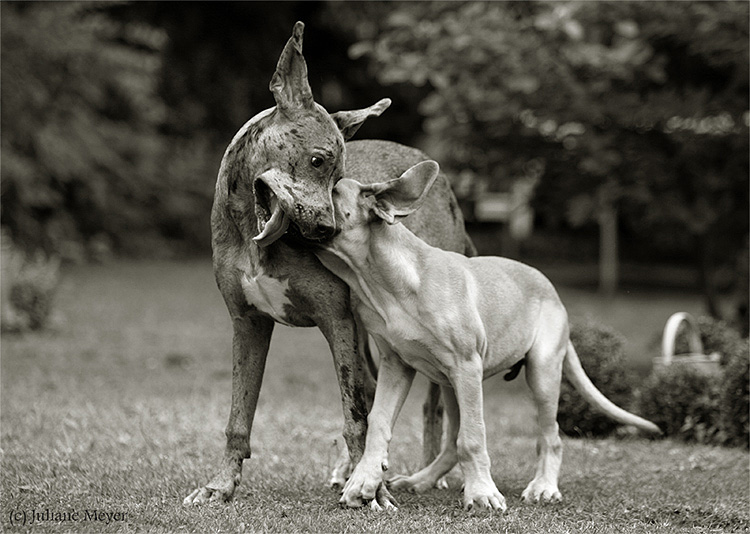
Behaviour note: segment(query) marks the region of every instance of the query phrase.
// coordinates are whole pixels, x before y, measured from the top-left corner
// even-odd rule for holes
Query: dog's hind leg
[[[543,326],[540,330],[532,348],[528,353],[526,379],[532,393],[538,412],[539,433],[537,443],[537,464],[534,478],[522,493],[522,498],[528,502],[549,501],[558,501],[562,499],[558,486],[558,477],[562,459],[562,443],[557,422],[557,414],[563,362],[567,345],[567,325],[561,325],[555,316],[548,321],[542,321]]]
[[[430,382],[427,395],[423,405],[423,466],[429,466],[441,451],[441,442],[443,426],[443,404],[441,401],[441,388],[438,384]]]
[[[390,486],[394,489],[403,489],[413,492],[420,493],[430,489],[457,464],[457,439],[460,423],[458,404],[453,389],[447,386],[438,386],[441,390],[447,418],[447,429],[440,453],[430,464],[418,472],[410,476],[402,475],[396,475],[389,480]]]

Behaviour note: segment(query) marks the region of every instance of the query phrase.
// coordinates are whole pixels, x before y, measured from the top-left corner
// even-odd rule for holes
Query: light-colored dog
[[[515,261],[497,257],[468,257],[431,247],[398,222],[418,208],[438,174],[438,164],[427,160],[407,170],[401,177],[387,182],[365,185],[347,178],[337,183],[333,195],[337,235],[316,252],[322,263],[351,287],[355,307],[382,354],[373,410],[369,414],[365,453],[344,487],[341,502],[354,508],[370,500],[372,509],[380,509],[374,498],[388,467],[388,450],[392,429],[417,370],[441,385],[448,422],[447,434],[439,456],[427,467],[413,475],[391,478],[392,487],[422,491],[430,488],[458,462],[464,475],[464,506],[505,510],[505,500],[491,478],[483,414],[482,379],[526,363],[526,377],[539,413],[538,461],[535,476],[522,494],[524,501],[561,500],[558,477],[562,456],[562,445],[556,420],[562,370],[586,400],[616,420],[658,434],[657,426],[614,405],[596,389],[584,372],[570,339],[567,313],[551,283],[537,270]]]

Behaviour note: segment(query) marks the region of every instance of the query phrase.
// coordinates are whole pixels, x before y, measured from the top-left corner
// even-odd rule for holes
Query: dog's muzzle
[[[260,233],[252,239],[260,246],[265,247],[282,237],[289,227],[290,221],[288,216],[281,206],[277,196],[270,187],[261,180],[257,180],[255,186],[256,202],[261,209],[256,209],[256,215],[259,219],[259,225]]]
[[[300,201],[295,195],[303,195],[299,192],[292,191],[283,185],[289,176],[272,169],[258,176],[253,183],[255,198],[255,209],[258,225],[259,234],[253,238],[254,242],[262,247],[267,247],[283,236],[288,232],[295,238],[319,242],[326,240],[334,235],[336,228],[335,220],[332,213],[332,208],[319,207],[312,203],[306,197],[307,204]]]

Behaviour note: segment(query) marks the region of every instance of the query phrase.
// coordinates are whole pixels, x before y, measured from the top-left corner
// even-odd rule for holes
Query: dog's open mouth
[[[261,247],[265,247],[271,244],[280,238],[288,229],[290,222],[289,218],[282,208],[278,198],[267,184],[261,180],[256,180],[255,184],[256,206],[256,215],[258,218],[260,233],[252,239]]]

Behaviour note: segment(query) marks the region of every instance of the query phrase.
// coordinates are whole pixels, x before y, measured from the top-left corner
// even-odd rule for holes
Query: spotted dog
[[[303,23],[298,22],[283,50],[269,86],[277,105],[254,116],[237,132],[225,152],[218,174],[211,220],[214,275],[232,320],[232,397],[223,458],[209,482],[191,492],[184,501],[187,505],[231,498],[241,479],[243,461],[251,456],[250,436],[274,323],[320,329],[330,345],[341,393],[344,417],[344,435],[349,454],[333,474],[333,481],[343,485],[349,461],[355,465],[363,453],[367,420],[367,400],[364,388],[364,368],[359,348],[367,334],[358,330],[351,309],[349,287],[324,267],[305,244],[326,239],[336,231],[331,194],[333,186],[344,176],[364,182],[393,179],[426,156],[415,149],[384,141],[347,141],[367,118],[380,115],[391,103],[386,98],[365,109],[330,114],[313,100],[302,50]],[[445,175],[440,177],[422,212],[406,222],[416,233],[435,246],[463,253],[472,251],[456,201]],[[393,501],[384,488],[375,501],[386,507]],[[440,422],[434,417],[430,418],[431,435],[439,435]],[[431,415],[438,413],[432,394]]]

